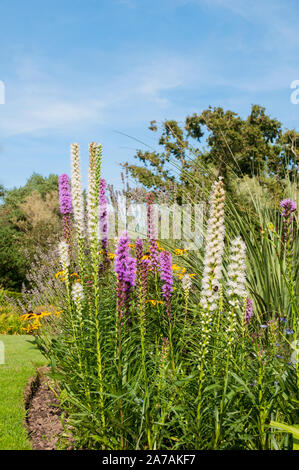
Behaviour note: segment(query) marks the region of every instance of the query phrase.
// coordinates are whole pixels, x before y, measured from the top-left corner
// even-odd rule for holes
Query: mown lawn
[[[34,345],[33,340],[30,336],[18,336],[0,335],[0,341],[4,342],[5,350],[5,363],[0,365],[0,450],[30,450],[31,448],[24,425],[25,416],[24,401],[24,391],[30,377],[34,375],[36,367],[45,365],[46,361]]]

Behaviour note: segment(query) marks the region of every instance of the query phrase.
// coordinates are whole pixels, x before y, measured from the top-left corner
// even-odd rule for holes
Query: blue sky
[[[48,2],[37,0],[0,0],[0,80],[5,83],[6,97],[5,104],[0,104],[0,182],[7,187],[22,186],[33,172],[44,174],[69,172],[69,147],[72,142],[79,142],[82,150],[84,181],[87,182],[88,142],[95,141],[102,143],[104,150],[103,173],[110,183],[120,186],[120,161],[132,161],[136,148],[147,148],[120,133],[128,134],[157,149],[156,135],[147,129],[150,120],[175,119],[182,122],[186,115],[201,111],[211,105],[233,110],[245,117],[249,113],[251,104],[262,104],[272,116],[278,118],[286,127],[298,129],[299,105],[290,103],[291,81],[299,79],[299,17],[298,0],[52,0]]]

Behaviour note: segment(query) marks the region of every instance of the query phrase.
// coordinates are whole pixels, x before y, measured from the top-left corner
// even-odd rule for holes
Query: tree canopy
[[[3,202],[0,206],[0,251],[1,255],[0,264],[0,281],[1,285],[8,289],[20,289],[22,284],[25,280],[26,271],[34,254],[37,245],[47,248],[48,240],[49,236],[54,237],[61,229],[59,214],[58,191],[57,187],[58,181],[57,176],[53,174],[46,178],[38,174],[33,174],[23,187],[6,190],[2,187],[0,190]]]
[[[124,164],[131,176],[147,188],[152,189],[171,187],[175,182],[179,185],[190,185],[190,176],[199,173],[203,174],[208,168],[217,175],[222,175],[228,184],[232,178],[247,176],[273,177],[277,179],[283,178],[287,172],[291,179],[298,170],[298,154],[299,134],[294,130],[283,131],[281,122],[267,115],[264,107],[257,105],[252,105],[250,114],[246,119],[242,119],[237,113],[218,107],[210,107],[199,114],[188,115],[181,126],[176,120],[167,120],[162,123],[160,130],[159,144],[161,151],[149,151],[137,150],[135,157],[142,165]],[[156,121],[151,121],[149,129],[157,133],[159,129]]]

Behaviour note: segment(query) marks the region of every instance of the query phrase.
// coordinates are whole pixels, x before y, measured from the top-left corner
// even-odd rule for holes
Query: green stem
[[[230,346],[228,346],[227,352],[226,363],[225,374],[225,378],[222,396],[220,407],[219,417],[216,429],[214,445],[214,449],[216,449],[220,437],[221,431],[222,419],[223,413],[226,394],[228,382],[228,374],[230,359]]]

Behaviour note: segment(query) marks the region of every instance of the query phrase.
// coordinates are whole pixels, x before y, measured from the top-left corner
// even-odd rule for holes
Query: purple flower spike
[[[117,292],[118,308],[120,316],[124,314],[128,313],[130,305],[130,299],[132,290],[135,284],[136,276],[135,272],[136,268],[136,260],[129,255],[129,239],[125,231],[119,241],[116,252],[115,267],[115,271],[117,275]]]
[[[285,199],[281,201],[280,206],[283,210],[281,215],[284,217],[288,217],[291,213],[296,211],[297,207],[296,208],[296,203],[290,199]]]
[[[131,286],[135,286],[135,259],[129,255],[129,239],[126,232],[124,232],[121,238],[120,238],[116,252],[115,269],[116,274],[117,272],[117,277],[120,282],[127,282],[131,284]]]
[[[170,307],[170,302],[173,290],[172,264],[172,260],[171,253],[164,250],[160,255],[160,272],[161,278],[163,282],[162,289],[162,295],[165,300],[166,306],[166,310],[169,320],[171,316]]]
[[[248,325],[251,317],[253,316],[253,306],[252,299],[248,297],[247,296],[246,303],[246,314],[245,321],[246,325]]]
[[[136,241],[136,253],[137,265],[141,263],[141,260],[143,256],[143,242],[141,238],[138,238]]]
[[[71,238],[71,220],[70,215],[72,212],[72,199],[70,187],[70,183],[69,178],[67,174],[63,174],[59,176],[58,183],[59,193],[60,211],[63,216],[64,237],[69,247],[69,254],[71,258],[71,251],[72,251],[71,247],[72,243]]]
[[[285,199],[281,201],[280,206],[282,209],[281,216],[283,217],[284,231],[284,243],[288,242],[292,243],[292,237],[291,239],[292,230],[293,212],[295,212],[297,208],[295,202],[290,199]]]
[[[69,215],[72,211],[72,200],[70,187],[69,178],[67,174],[64,174],[60,175],[58,180],[59,194],[60,210],[62,215]]]

